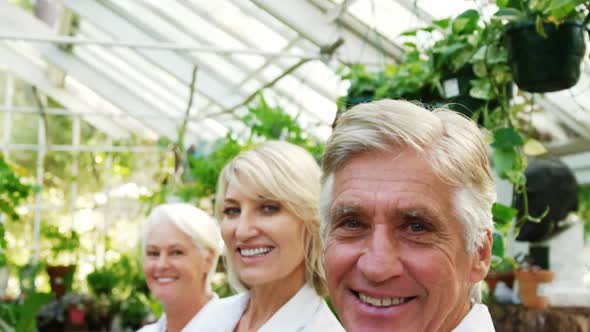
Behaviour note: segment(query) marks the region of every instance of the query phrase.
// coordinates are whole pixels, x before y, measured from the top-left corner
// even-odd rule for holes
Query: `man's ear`
[[[475,249],[472,255],[473,262],[470,275],[470,282],[479,282],[485,278],[489,270],[491,262],[492,236],[491,230],[486,230],[486,235],[483,242],[479,247]]]
[[[207,267],[206,271],[208,272],[210,270],[214,263],[213,261],[215,255],[213,250],[209,249],[206,250],[207,253],[204,258],[205,258],[205,262]]]

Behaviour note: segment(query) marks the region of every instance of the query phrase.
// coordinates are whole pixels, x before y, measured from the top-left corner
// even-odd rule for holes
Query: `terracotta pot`
[[[537,288],[540,283],[544,283],[552,281],[554,277],[554,272],[549,270],[516,270],[515,274],[520,286],[519,291],[519,295],[524,306],[530,308],[545,308],[549,306],[548,299],[537,294]]]
[[[50,285],[52,290],[55,294],[57,298],[60,298],[66,293],[68,280],[71,284],[71,278],[75,270],[76,266],[69,265],[71,266],[48,266],[46,269],[50,279]]]
[[[513,287],[515,275],[514,276],[514,271],[505,271],[501,272],[495,271],[490,271],[486,277],[485,280],[488,286],[491,297],[494,293],[497,283],[500,281],[504,282],[508,287],[512,289]]]

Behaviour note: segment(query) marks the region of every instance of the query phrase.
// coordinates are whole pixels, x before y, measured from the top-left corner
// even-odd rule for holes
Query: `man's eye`
[[[178,256],[183,254],[184,253],[180,250],[173,250],[171,253],[172,256]]]
[[[231,217],[239,215],[241,211],[240,208],[236,207],[225,207],[223,210],[223,214],[226,216]]]
[[[417,222],[413,222],[408,225],[409,230],[414,233],[421,233],[426,231],[427,230],[426,226],[422,223]]]
[[[146,256],[150,256],[157,257],[159,254],[159,252],[155,251],[147,251],[146,254]]]
[[[361,222],[357,219],[351,218],[342,222],[342,226],[348,229],[358,229],[362,227],[363,226]]]

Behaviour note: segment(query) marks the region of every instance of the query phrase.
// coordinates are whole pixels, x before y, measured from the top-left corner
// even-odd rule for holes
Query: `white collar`
[[[321,307],[323,299],[318,295],[313,287],[306,282],[303,287],[285,304],[260,328],[258,332],[262,332],[279,331],[284,330],[284,326],[290,326],[292,330],[297,330],[302,328],[310,321],[313,316]]]
[[[474,304],[471,309],[456,328],[451,331],[454,332],[493,332],[495,331],[491,317],[488,310],[487,306],[480,304]]]

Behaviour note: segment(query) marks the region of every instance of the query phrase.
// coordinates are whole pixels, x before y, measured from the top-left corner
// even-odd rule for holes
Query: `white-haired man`
[[[347,331],[485,331],[495,331],[487,306],[480,304],[480,283],[487,274],[490,264],[492,241],[491,233],[492,225],[491,206],[497,197],[486,151],[486,145],[478,128],[472,121],[454,112],[443,109],[432,111],[405,101],[383,100],[355,106],[340,117],[326,146],[323,163],[322,191],[320,206],[325,263],[329,293],[338,314]]]

